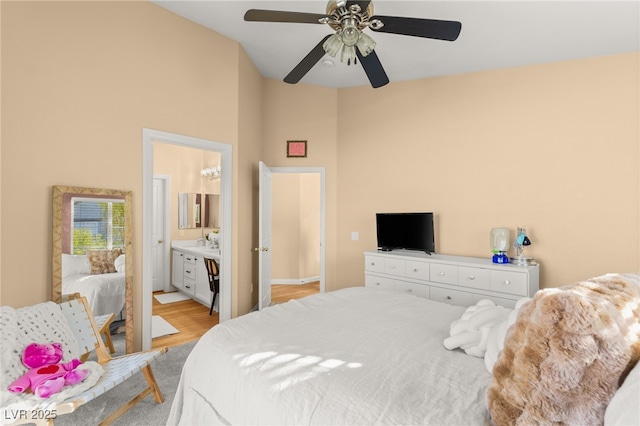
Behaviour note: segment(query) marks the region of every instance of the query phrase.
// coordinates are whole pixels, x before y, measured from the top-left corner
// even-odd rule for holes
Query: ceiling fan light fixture
[[[346,62],[347,64],[348,65],[355,64],[356,58],[357,58],[355,48],[356,47],[352,46],[344,45],[342,49],[341,58],[341,62]]]
[[[353,22],[346,22],[343,26],[341,33],[341,38],[343,43],[347,46],[355,46],[360,38],[361,32]]]
[[[362,56],[366,56],[370,54],[374,50],[376,43],[372,38],[363,32],[362,32],[358,41],[357,44],[358,49],[362,55]]]
[[[324,42],[323,47],[324,51],[330,56],[335,57],[338,52],[343,44],[341,39],[339,33],[337,33],[332,35]]]

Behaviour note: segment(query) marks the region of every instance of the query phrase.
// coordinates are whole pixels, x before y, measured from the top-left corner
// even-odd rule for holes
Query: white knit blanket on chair
[[[76,385],[66,387],[60,392],[45,399],[40,398],[30,393],[16,394],[8,391],[8,386],[16,379],[27,372],[28,368],[22,364],[22,355],[25,347],[32,343],[51,343],[58,342],[62,344],[64,355],[62,362],[68,362],[80,356],[80,349],[77,341],[58,305],[52,302],[46,302],[31,306],[17,309],[6,306],[0,307],[0,367],[2,374],[0,381],[0,424],[12,423],[18,410],[46,409],[54,404],[68,399],[85,391],[93,386],[104,372],[103,368],[97,363],[92,361],[84,363],[77,368],[89,370],[89,374],[84,381]]]

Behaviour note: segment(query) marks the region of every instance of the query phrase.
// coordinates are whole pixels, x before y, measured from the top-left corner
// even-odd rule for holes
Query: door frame
[[[153,129],[142,128],[142,196],[142,317],[142,350],[151,349],[152,285],[152,265],[151,261],[152,243],[153,147],[153,142],[158,142],[211,151],[219,152],[221,157],[221,202],[222,206],[220,228],[223,235],[232,236],[232,179],[233,173],[232,145]],[[232,304],[232,238],[226,238],[221,248],[219,321],[223,322],[231,318]]]
[[[325,167],[269,167],[272,173],[272,174],[281,173],[294,173],[298,174],[309,173],[316,173],[320,174],[320,259],[320,280],[319,293],[325,293],[325,283],[326,273],[325,269],[326,265],[326,171]]]
[[[164,231],[165,243],[163,253],[163,259],[165,259],[164,270],[163,274],[165,279],[163,288],[165,292],[169,290],[171,281],[170,272],[171,252],[170,241],[170,220],[169,222],[171,204],[170,199],[171,176],[162,174],[153,174],[153,180],[159,180],[163,182],[164,201],[163,205],[164,215]]]

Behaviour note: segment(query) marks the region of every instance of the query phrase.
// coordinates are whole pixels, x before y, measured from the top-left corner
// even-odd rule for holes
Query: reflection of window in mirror
[[[124,199],[94,198],[74,196],[63,206],[70,210],[65,215],[69,220],[65,221],[66,229],[62,236],[63,253],[78,254],[85,254],[87,250],[100,249],[125,248],[125,206]]]

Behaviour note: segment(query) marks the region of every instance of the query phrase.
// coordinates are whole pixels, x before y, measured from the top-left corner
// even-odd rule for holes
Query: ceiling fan
[[[340,51],[340,60],[348,65],[355,64],[359,60],[372,86],[376,88],[386,85],[389,80],[375,51],[375,41],[362,30],[368,28],[373,31],[450,41],[456,40],[461,30],[461,22],[377,15],[373,15],[373,6],[370,0],[360,1],[330,0],[327,5],[326,14],[319,14],[300,12],[249,9],[244,16],[244,21],[327,24],[336,32],[323,38],[283,80],[288,83],[294,84],[300,81],[304,76],[325,54],[335,57]]]

